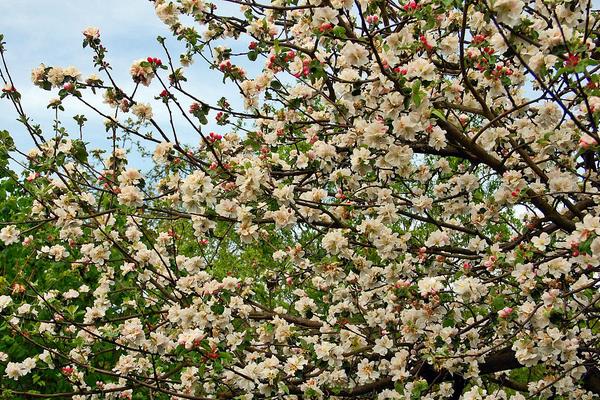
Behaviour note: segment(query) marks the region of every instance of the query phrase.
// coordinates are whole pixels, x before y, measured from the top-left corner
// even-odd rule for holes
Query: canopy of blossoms
[[[183,45],[184,52],[173,55],[159,37],[164,54],[132,61],[130,82],[117,82],[98,28],[83,31],[83,46],[91,52],[98,74],[84,78],[76,67],[41,65],[32,71],[32,83],[59,96],[48,105],[57,115],[54,127],[42,128],[26,115],[6,62],[2,63],[3,101],[9,101],[36,146],[29,150],[16,148],[7,131],[0,133],[0,168],[15,207],[2,211],[1,248],[15,270],[0,280],[1,387],[6,398],[143,399],[443,399],[591,399],[600,396],[600,185],[598,152],[600,112],[599,22],[591,1],[493,0],[219,0],[154,0],[155,12]],[[186,89],[186,74],[192,61],[219,72],[238,92],[213,104]],[[87,119],[103,119],[112,147],[94,150],[84,124]],[[71,131],[59,122],[67,99],[86,105],[90,113],[76,118],[80,131]],[[129,161],[135,143],[153,162],[148,172]],[[180,123],[197,137],[192,144],[180,140]],[[155,100],[139,99],[142,85],[153,89]],[[157,110],[169,116],[167,125],[156,121]],[[2,61],[10,44],[1,43]],[[90,100],[103,95],[103,107]],[[220,12],[237,5],[236,13]]]

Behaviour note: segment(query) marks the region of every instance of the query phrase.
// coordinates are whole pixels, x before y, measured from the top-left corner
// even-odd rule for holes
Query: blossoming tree
[[[27,116],[5,61],[1,70],[4,101],[10,102],[36,146],[28,151],[16,148],[7,131],[1,133],[4,207],[0,235],[5,274],[0,283],[0,385],[6,398],[145,399],[311,398],[450,399],[597,398],[600,393],[600,228],[598,126],[600,122],[599,23],[590,1],[494,0],[293,0],[153,1],[157,14],[186,49],[176,58],[159,37],[164,54],[133,61],[130,82],[117,82],[98,29],[85,29],[82,44],[91,51],[99,74],[83,78],[77,68],[41,65],[32,72],[33,84],[59,93],[49,106],[59,115],[67,98],[89,106],[88,118],[103,118],[113,146],[102,151],[91,148],[83,128],[87,117],[77,116],[80,132],[70,132],[57,121],[53,129],[44,130]],[[186,89],[186,69],[194,60],[218,72],[239,91],[243,107],[226,97],[213,104]],[[125,144],[134,141],[153,150],[153,175],[133,167]],[[174,120],[197,134],[196,144],[180,141]],[[140,85],[155,88],[156,100],[146,103],[137,95]],[[240,11],[227,16],[219,11],[225,2],[239,5]],[[167,126],[156,122],[157,109],[170,116]],[[88,99],[103,93],[105,108],[97,107]],[[232,52],[232,39],[248,50]],[[207,133],[208,120],[219,128]]]

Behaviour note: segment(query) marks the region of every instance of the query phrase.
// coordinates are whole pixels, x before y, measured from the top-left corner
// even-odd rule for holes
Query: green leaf
[[[492,307],[494,311],[498,311],[504,308],[505,306],[505,301],[504,296],[495,296],[492,301]]]
[[[446,120],[445,116],[441,110],[436,109],[432,109],[431,112],[431,114],[439,119],[444,121]]]
[[[346,36],[346,31],[344,27],[342,26],[336,26],[332,31],[333,35],[340,38],[345,38]]]
[[[80,140],[73,140],[72,143],[71,155],[78,161],[82,163],[87,163],[88,161],[88,154],[84,143]]]
[[[15,150],[14,140],[12,138],[8,131],[4,130],[0,131],[0,142],[7,150],[11,151]]]
[[[428,389],[428,385],[427,381],[423,380],[420,380],[414,383],[413,389],[411,393],[411,399],[419,399],[422,397],[421,394]]]
[[[211,308],[211,309],[214,313],[219,315],[223,314],[224,310],[225,309],[223,305],[219,303],[215,303]]]
[[[413,103],[418,107],[420,106],[425,95],[420,89],[421,87],[421,80],[417,80],[413,82],[412,89],[412,93],[411,98]]]
[[[222,372],[224,368],[223,367],[222,363],[218,360],[216,360],[213,364],[213,368],[214,372],[218,373]]]

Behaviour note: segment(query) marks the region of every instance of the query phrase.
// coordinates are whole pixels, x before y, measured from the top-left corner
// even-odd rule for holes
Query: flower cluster
[[[0,282],[0,329],[15,346],[1,347],[0,372],[6,376],[10,394],[50,392],[50,381],[69,388],[72,398],[144,398],[417,399],[511,399],[540,398],[591,399],[600,396],[600,337],[598,333],[600,269],[599,85],[598,16],[589,2],[510,0],[471,2],[436,0],[405,1],[276,1],[270,5],[240,0],[241,12],[233,15],[204,0],[155,0],[155,12],[183,45],[181,57],[143,58],[131,64],[131,81],[119,85],[107,64],[98,29],[83,31],[101,75],[84,79],[76,68],[38,66],[32,73],[32,83],[45,89],[58,88],[57,114],[65,96],[103,96],[105,111],[86,101],[92,114],[105,119],[110,146],[93,150],[82,129],[75,134],[58,124],[48,133],[22,118],[37,147],[25,153],[24,174],[10,173],[7,191],[21,200],[8,201],[0,237],[2,249],[19,259],[18,271]],[[221,77],[231,97],[212,102],[209,93],[191,94],[184,85],[194,58]],[[18,155],[9,136],[1,134],[0,154]],[[138,85],[151,86],[157,97],[147,99]],[[522,90],[531,81],[535,91]]]

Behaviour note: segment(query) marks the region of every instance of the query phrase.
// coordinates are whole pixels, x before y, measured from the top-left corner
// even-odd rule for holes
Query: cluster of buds
[[[222,100],[219,100],[218,104],[222,107],[226,109],[230,109],[231,106],[230,105],[228,101],[224,98],[220,99]]]
[[[167,234],[169,237],[177,239],[178,237],[177,233],[171,228],[169,230],[168,228]]]
[[[592,146],[596,146],[598,144],[596,140],[588,134],[584,134],[579,140],[579,145],[581,148],[586,149]]]
[[[26,178],[27,181],[30,182],[31,182],[39,178],[40,177],[40,173],[38,172],[31,172]]]
[[[254,41],[251,41],[248,47],[251,50],[253,50],[257,49],[258,45],[258,43]]]
[[[494,48],[488,47],[487,46],[482,49],[485,54],[490,55],[494,54],[495,52]]]
[[[433,50],[433,46],[429,43],[425,35],[420,35],[419,39],[425,49],[429,52]]]
[[[292,50],[291,50],[281,55],[271,54],[267,63],[267,68],[272,70],[276,72],[279,72],[283,70],[281,62],[288,63],[292,61],[296,57],[296,53]]]
[[[294,258],[303,257],[305,253],[303,249],[301,244],[296,244],[294,247],[288,246],[286,250],[291,258]]]
[[[478,34],[474,36],[472,40],[472,44],[478,45],[482,43],[486,40],[486,36],[482,34]]]
[[[285,62],[289,62],[293,60],[296,56],[296,54],[293,50],[289,50],[288,52],[284,54],[283,58]]]
[[[159,95],[160,98],[167,99],[170,97],[170,94],[165,88]]]
[[[215,132],[210,132],[208,137],[208,141],[211,143],[215,143],[215,142],[220,140],[223,138],[222,135],[214,133]]]
[[[308,139],[310,140],[308,140],[310,144],[312,144],[316,143],[319,139],[318,135],[313,135],[309,138]]]
[[[100,175],[99,175],[98,179],[99,183],[102,183],[103,188],[112,192],[117,193],[119,187],[113,188],[113,181],[114,177],[110,175],[112,175],[112,171],[106,171],[106,172]]]
[[[220,111],[216,114],[215,119],[218,125],[219,124],[225,124],[227,121],[228,115],[221,111]]]
[[[458,118],[459,122],[460,122],[461,126],[466,126],[470,120],[470,117],[466,114],[460,114]]]
[[[2,92],[5,93],[16,93],[17,91],[15,87],[10,83],[8,83],[3,87]]]
[[[479,55],[491,55],[495,53],[495,50],[491,47],[489,45],[486,41],[487,41],[487,36],[482,34],[477,34],[472,38],[471,44],[476,46],[480,49],[482,53],[478,54],[469,49],[467,51],[467,55],[469,58],[473,58]]]
[[[218,348],[217,350],[217,348],[213,346],[210,351],[208,351],[205,355],[206,358],[209,359],[214,360],[219,358]]]
[[[403,6],[403,9],[407,12],[413,12],[421,8],[421,5],[416,2],[417,1],[411,0],[408,3]]]
[[[306,77],[307,76],[310,74],[310,61],[309,59],[305,59],[304,61],[303,59],[303,64],[302,71],[294,74],[295,77],[298,78],[302,76]]]
[[[231,71],[235,67],[231,62],[230,60],[225,60],[220,63],[218,68],[219,68],[220,71],[225,72]]]
[[[219,165],[218,163],[214,161],[214,162],[211,163],[209,167],[210,170],[215,171],[218,169]]]
[[[497,64],[494,69],[492,69],[491,73],[493,77],[497,78],[496,79],[500,78],[504,76],[510,76],[513,74],[513,70],[510,68],[501,64]]]
[[[277,59],[277,55],[273,54],[271,54],[268,60],[266,67],[271,70],[277,73],[278,72],[280,72],[284,69],[278,64]]]
[[[235,189],[236,187],[236,186],[235,182],[227,181],[225,182],[223,182],[222,185],[221,185],[224,191],[229,192]]]
[[[25,292],[26,288],[23,284],[15,283],[12,286],[12,292],[11,292],[13,295],[17,294],[21,294]]]
[[[571,248],[572,256],[574,257],[578,257],[580,254],[579,244],[578,242],[574,242],[572,243],[571,244]]]
[[[22,245],[26,247],[32,244],[33,242],[33,236],[29,235],[30,236],[25,237],[22,242]]]
[[[265,146],[263,145],[260,150],[260,151],[261,152],[260,159],[264,160],[267,159],[270,152],[270,150],[268,146]]]
[[[503,319],[507,319],[511,314],[513,312],[513,308],[509,307],[506,307],[498,311],[498,316]]]
[[[202,343],[203,337],[197,337],[199,338],[195,338],[192,342],[193,347],[198,348],[196,347],[200,347]],[[184,343],[179,343],[182,344]]]
[[[483,266],[489,271],[491,271],[495,268],[494,267],[497,260],[497,257],[493,255],[491,255],[488,259],[483,262]]]
[[[162,65],[162,61],[160,59],[153,57],[148,57],[147,59],[147,63],[148,62],[154,66],[160,66]]]
[[[574,67],[578,65],[580,61],[580,57],[576,54],[570,53],[568,53],[564,62],[565,67]]]
[[[336,199],[341,200],[345,200],[347,197],[343,192],[342,188],[338,188],[336,195],[335,194]]]
[[[111,170],[106,170],[106,171],[98,176],[98,181],[101,182],[107,182],[112,180],[113,176],[112,177],[113,171]]]
[[[192,114],[194,114],[200,110],[200,104],[196,102],[195,102],[193,103],[192,103],[189,109],[189,113]]]
[[[71,366],[66,366],[61,369],[62,373],[68,376],[72,374],[74,372],[74,368]]]
[[[331,23],[327,22],[322,24],[319,26],[319,32],[324,33],[329,31],[333,29],[334,25]]]
[[[230,75],[235,75],[236,77],[240,77],[240,78],[245,76],[245,71],[242,69],[232,64],[230,60],[225,60],[219,63],[218,69],[222,72],[226,73]]]
[[[420,262],[426,261],[425,260],[427,256],[427,248],[425,247],[420,247],[417,255]]]
[[[375,25],[379,23],[379,16],[375,15],[368,15],[366,18],[366,22],[370,24]]]
[[[474,66],[477,69],[481,72],[487,71],[490,66],[489,61],[485,56],[481,56],[476,62]],[[470,58],[474,58],[478,56],[473,53],[468,51],[466,55]]]
[[[119,108],[124,112],[128,112],[131,106],[131,103],[126,99],[122,99],[119,104]]]
[[[408,280],[399,280],[395,283],[394,287],[397,289],[402,289],[407,288],[411,286],[411,282]]]

